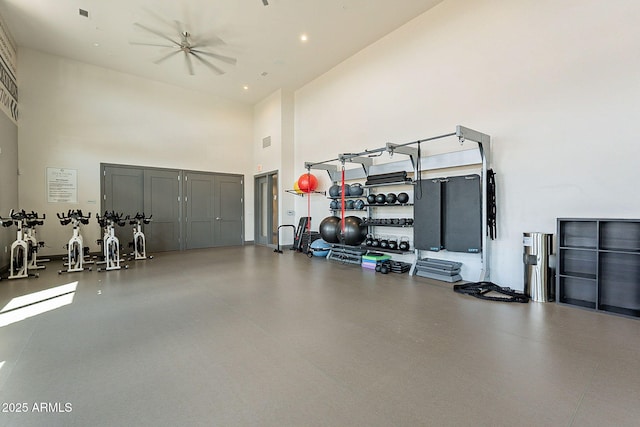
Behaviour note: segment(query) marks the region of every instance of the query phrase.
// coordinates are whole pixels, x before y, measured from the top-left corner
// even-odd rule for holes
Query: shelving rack
[[[424,170],[443,169],[480,164],[482,199],[481,219],[482,227],[481,249],[479,255],[481,259],[481,269],[478,281],[487,281],[490,277],[490,255],[491,249],[488,237],[488,226],[487,217],[488,195],[486,182],[487,178],[487,172],[491,163],[491,145],[490,136],[458,124],[453,132],[402,144],[388,143],[382,148],[367,150],[357,153],[347,153],[339,154],[337,158],[318,162],[305,162],[305,170],[326,170],[332,182],[341,181],[343,176],[345,180],[350,180],[366,178],[374,165],[372,157],[386,152],[392,155],[396,154],[407,156],[409,163],[397,162],[379,165],[375,165],[379,173],[384,173],[386,168],[397,168],[399,163],[412,172],[416,178]],[[471,149],[461,149],[457,151],[420,158],[420,145],[451,137],[457,137],[461,147],[467,142],[478,144]],[[420,257],[421,250],[414,249],[415,258],[409,274],[415,274],[416,264]],[[362,168],[344,169],[345,163],[357,163]],[[342,167],[338,166],[335,162],[340,163]]]
[[[556,294],[558,303],[594,310],[640,318],[640,220],[624,219],[561,218],[557,219],[558,253],[558,273],[556,277]]]

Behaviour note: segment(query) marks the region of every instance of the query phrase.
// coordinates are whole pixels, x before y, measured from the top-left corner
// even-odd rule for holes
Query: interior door
[[[214,174],[185,172],[184,187],[185,201],[186,249],[207,248],[215,245],[215,236],[214,234],[216,222],[214,212],[215,185]]]
[[[144,212],[144,171],[142,168],[113,166],[105,166],[103,170],[103,189],[102,212],[98,212],[101,216],[107,211],[112,211],[133,217],[138,212]],[[115,227],[115,231],[116,235],[120,241],[120,246],[126,251],[128,243],[133,241],[132,230],[127,221],[125,227]],[[99,214],[97,212],[92,215]]]
[[[236,246],[244,244],[243,215],[244,207],[243,192],[243,180],[242,176],[234,175],[215,175],[214,180],[214,190],[216,194],[214,198],[214,239],[213,246]]]
[[[255,177],[255,212],[255,233],[254,240],[256,244],[275,247],[277,243],[278,223],[278,176],[277,172],[267,174]]]
[[[144,208],[145,214],[152,214],[152,221],[144,227],[144,230],[148,248],[147,252],[181,250],[181,196],[180,192],[181,172],[173,170],[163,170],[145,169],[144,174]]]

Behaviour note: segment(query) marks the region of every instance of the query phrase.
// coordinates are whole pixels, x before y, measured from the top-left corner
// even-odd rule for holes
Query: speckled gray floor
[[[637,426],[640,419],[640,321],[546,303],[512,304],[488,302],[453,293],[450,285],[397,274],[381,275],[354,267],[286,251],[281,256],[264,247],[241,247],[158,254],[155,259],[134,264],[126,271],[99,273],[94,271],[58,276],[51,264],[37,279],[0,282],[0,309],[15,297],[78,280],[72,304],[0,328],[0,426],[415,426],[419,425],[490,426]]]

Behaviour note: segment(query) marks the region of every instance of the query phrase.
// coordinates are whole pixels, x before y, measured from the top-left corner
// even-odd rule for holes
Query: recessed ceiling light
[[[244,85],[243,88],[246,92],[249,88],[249,86],[248,85]]]
[[[101,45],[97,42],[94,42],[93,45],[94,47],[98,47]]]
[[[307,34],[303,34],[300,36],[300,40],[303,42],[304,42],[308,41],[308,37]]]

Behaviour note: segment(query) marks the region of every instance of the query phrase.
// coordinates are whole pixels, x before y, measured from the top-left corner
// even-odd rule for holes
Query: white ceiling
[[[263,0],[0,0],[0,12],[19,48],[26,47],[95,65],[252,104],[257,102],[280,88],[296,89],[327,71],[354,54],[442,1],[438,0],[268,0],[269,6],[263,6]],[[158,31],[179,41],[175,21],[179,21],[195,40],[218,37],[225,42],[209,47],[210,52],[237,58],[237,65],[231,65],[210,57],[204,57],[226,72],[220,76],[196,60],[193,64],[194,75],[190,75],[182,52],[158,64],[153,63],[172,51],[168,48],[134,45],[129,42],[166,43],[164,39],[141,29],[136,23]],[[89,11],[89,18],[80,15],[79,8]],[[302,33],[309,35],[307,43],[299,40]]]

